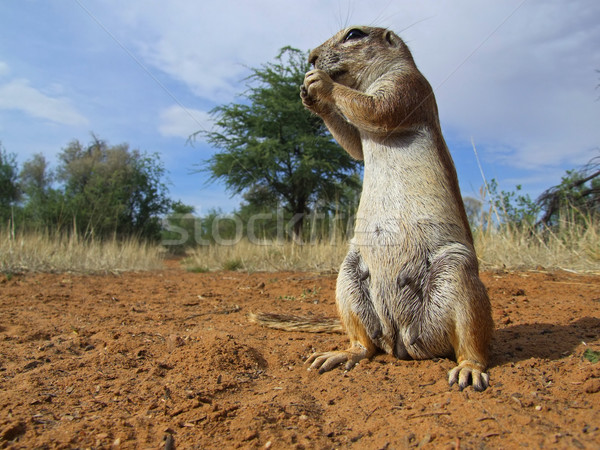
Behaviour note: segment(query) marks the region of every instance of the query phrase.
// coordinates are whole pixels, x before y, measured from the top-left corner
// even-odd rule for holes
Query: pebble
[[[600,378],[591,378],[586,381],[583,386],[585,392],[589,394],[592,394],[600,392]]]
[[[248,441],[253,440],[258,438],[258,432],[255,430],[250,430],[243,439],[243,441]]]

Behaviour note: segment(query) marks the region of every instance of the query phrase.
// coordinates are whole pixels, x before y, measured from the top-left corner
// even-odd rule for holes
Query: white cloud
[[[574,1],[567,5],[563,2],[523,3],[519,1],[492,4],[461,2],[466,8],[452,6],[440,9],[439,16],[431,20],[436,36],[424,38],[421,28],[407,31],[416,60],[435,88],[443,126],[456,137],[468,141],[472,135],[488,161],[518,168],[541,170],[559,166],[573,167],[585,162],[598,152],[600,144],[600,105],[596,100],[597,94],[594,90],[599,81],[597,70],[600,59],[600,26],[600,5],[596,2]]]
[[[16,79],[0,86],[0,109],[15,110],[21,111],[33,117],[44,119],[57,123],[67,125],[85,125],[89,121],[73,107],[69,100],[62,97],[51,97],[32,87],[26,79]]]
[[[561,0],[534,3],[517,0],[495,3],[464,0],[453,2],[425,1],[395,5],[386,0],[365,3],[351,2],[330,3],[313,0],[286,2],[263,0],[244,2],[229,0],[202,3],[176,0],[162,3],[128,2],[117,9],[132,37],[131,41],[146,63],[183,83],[200,98],[219,103],[232,101],[235,94],[243,90],[243,79],[248,73],[247,67],[255,67],[273,58],[281,46],[291,45],[304,49],[313,48],[346,24],[363,23],[389,27],[400,33],[412,49],[417,63],[436,90],[443,126],[456,138],[468,141],[472,135],[486,159],[513,167],[530,168],[578,164],[588,159],[600,142],[600,107],[595,89],[600,80],[596,71],[600,55],[600,3],[578,0],[566,4]],[[161,132],[183,135],[187,128],[182,125],[180,130],[161,128]]]
[[[408,43],[420,68],[435,88],[443,126],[449,139],[468,143],[473,136],[484,163],[551,173],[556,168],[571,168],[590,159],[600,144],[600,104],[596,87],[600,82],[600,45],[600,2],[552,0],[541,2],[506,0],[502,2],[481,2],[477,0],[398,2],[375,0],[369,2],[305,0],[298,2],[259,0],[248,2],[229,0],[195,2],[176,0],[165,2],[91,0],[85,4],[104,26],[179,98],[207,109],[218,104],[235,101],[234,95],[244,90],[244,77],[249,74],[248,67],[256,67],[272,59],[281,47],[288,45],[307,50],[318,45],[340,28],[352,24],[385,26],[397,31]],[[0,91],[0,107],[21,102],[19,109],[57,121],[75,122],[83,118],[57,93],[44,95],[27,85],[20,84],[21,91],[50,100],[46,108],[23,106],[21,98],[6,99],[5,91]],[[173,106],[162,110],[158,131],[164,136],[187,137],[200,128],[197,122],[208,128],[206,112],[188,109],[194,120],[181,108]],[[8,68],[0,62],[0,75]],[[58,108],[67,118],[54,114]],[[122,52],[118,45],[111,44],[116,52]],[[57,102],[67,107],[56,108]]]
[[[167,74],[174,79],[184,83],[200,98],[214,102],[229,101],[244,89],[244,79],[249,73],[248,67],[255,67],[274,58],[282,46],[290,45],[306,49],[310,46],[316,46],[326,35],[337,31],[337,25],[329,26],[328,7],[313,0],[302,2],[279,2],[268,0],[241,2],[234,0],[222,0],[218,2],[191,2],[184,0],[175,0],[168,2],[118,2],[118,15],[110,20],[123,21],[129,36],[128,40],[144,63]],[[310,17],[310,24],[301,18]]]
[[[1,61],[0,62],[0,76],[3,76],[8,74],[9,72],[9,67],[5,62]]]
[[[170,136],[181,137],[187,139],[195,132],[210,130],[212,126],[210,115],[206,112],[194,109],[186,108],[180,105],[174,105],[167,108],[160,113],[160,119],[159,132],[164,136]]]

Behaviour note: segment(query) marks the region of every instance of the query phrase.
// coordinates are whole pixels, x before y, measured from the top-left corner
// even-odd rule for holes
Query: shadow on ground
[[[497,330],[492,344],[491,367],[533,358],[556,360],[573,353],[574,349],[583,342],[594,340],[600,337],[600,319],[595,317],[585,317],[566,325],[560,325],[544,323],[519,325],[511,326]]]

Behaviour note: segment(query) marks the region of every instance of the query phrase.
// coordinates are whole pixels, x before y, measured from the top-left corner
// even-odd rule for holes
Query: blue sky
[[[159,2],[132,0],[7,0],[0,3],[0,142],[9,153],[16,153],[20,163],[41,152],[54,165],[57,155],[73,138],[88,143],[92,133],[114,145],[124,142],[145,152],[158,153],[170,175],[170,197],[195,206],[200,214],[216,207],[230,212],[241,200],[230,197],[221,184],[206,184],[207,174],[191,172],[215,151],[203,142],[186,143],[191,132],[211,127],[207,112],[217,105],[237,101],[250,67],[256,67],[274,58],[281,47],[289,45],[308,51],[345,26],[357,23],[391,28],[408,42],[418,66],[435,89],[445,136],[456,164],[463,195],[478,196],[482,180],[470,141],[475,143],[486,178],[497,178],[501,189],[512,191],[517,183],[534,197],[559,181],[565,170],[577,167],[600,153],[600,55],[600,2],[593,0],[508,0],[493,3],[474,0],[442,1],[289,1],[175,0]]]

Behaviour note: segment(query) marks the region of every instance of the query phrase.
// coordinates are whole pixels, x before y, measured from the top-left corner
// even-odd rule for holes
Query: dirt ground
[[[347,341],[343,334],[314,334],[266,330],[246,321],[251,311],[283,312],[310,315],[335,315],[334,292],[336,276],[311,273],[188,273],[172,261],[164,271],[100,276],[53,274],[0,275],[0,448],[348,448],[386,449],[414,447],[437,448],[600,448],[600,365],[582,357],[586,349],[600,351],[600,276],[575,275],[564,272],[483,273],[482,277],[489,290],[497,329],[490,368],[491,386],[484,393],[447,387],[446,373],[455,364],[451,360],[400,361],[382,354],[346,372],[341,368],[321,375],[307,371],[303,362],[312,351],[345,348]]]

